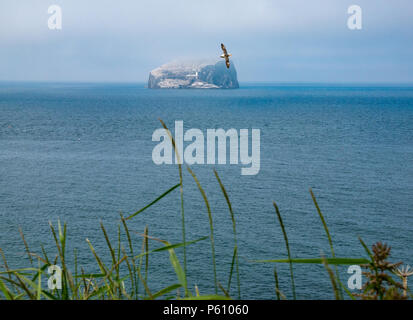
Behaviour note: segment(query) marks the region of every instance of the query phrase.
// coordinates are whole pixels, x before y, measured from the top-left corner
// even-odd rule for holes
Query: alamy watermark
[[[360,6],[353,4],[348,7],[347,12],[350,15],[347,20],[347,27],[351,30],[362,30],[362,10]],[[62,30],[62,8],[58,5],[54,4],[49,6],[47,11],[50,16],[49,17],[47,23],[49,30]]]
[[[48,18],[48,19],[47,23],[50,30],[61,30],[62,28],[62,10],[60,6],[58,5],[52,5],[48,7],[48,14],[52,15]]]
[[[349,265],[347,272],[348,274],[352,274],[349,278],[347,284],[348,288],[352,290],[356,289],[360,290],[362,287],[362,270],[360,266],[358,265],[351,265],[350,267]]]
[[[350,30],[361,30],[362,28],[362,10],[360,6],[356,5],[351,5],[350,7],[349,5],[347,12],[351,15],[348,19],[347,21],[347,25]]]
[[[48,288],[52,290],[57,289],[59,290],[62,289],[62,269],[57,265],[52,265],[48,267],[48,274],[52,275],[48,278]]]
[[[232,128],[226,131],[223,129],[206,129],[206,140],[203,132],[199,129],[193,128],[184,132],[183,125],[183,121],[175,121],[175,146],[179,155],[178,157],[174,151],[172,143],[168,133],[165,129],[161,128],[154,131],[152,137],[152,141],[160,142],[154,148],[152,152],[152,159],[154,163],[158,165],[165,164],[181,164],[184,162],[189,165],[198,164],[216,164],[223,165],[228,163],[232,165],[236,165],[240,163],[246,167],[241,168],[241,175],[256,175],[260,170],[260,129],[251,129],[251,148],[249,148],[249,129],[239,129],[239,135],[237,130]],[[184,148],[184,142],[189,142],[191,143]],[[229,152],[227,152],[228,143],[229,141]]]
[[[359,289],[358,290],[362,289],[362,268],[358,265],[352,265],[347,268],[347,273],[351,275],[348,279],[347,283],[347,287],[351,290]],[[61,290],[62,288],[62,270],[60,266],[56,265],[52,265],[48,267],[48,273],[50,276],[48,279],[48,288],[51,290],[56,290],[54,289]],[[410,270],[409,266],[405,268],[406,272]],[[406,288],[407,286],[407,280],[406,281]],[[123,287],[125,285],[122,283]],[[407,275],[406,278],[407,279]]]

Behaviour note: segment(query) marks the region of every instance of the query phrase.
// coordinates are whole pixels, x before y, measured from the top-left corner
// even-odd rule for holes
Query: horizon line
[[[245,80],[243,81],[237,81],[241,84],[251,84],[266,85],[392,85],[413,86],[413,82],[401,81],[387,81],[389,82],[381,81],[331,81],[327,82],[323,81],[289,81],[271,80],[267,81],[257,80]],[[49,83],[58,84],[147,84],[147,80],[126,81],[106,80],[38,80],[4,80],[0,79],[0,83],[22,83],[45,84]]]

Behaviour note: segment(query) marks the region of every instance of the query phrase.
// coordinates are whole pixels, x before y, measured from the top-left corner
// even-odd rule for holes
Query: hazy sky
[[[310,82],[413,82],[413,0],[247,0],[87,0],[0,0],[0,80],[79,81],[146,81],[150,70],[171,60],[186,58],[212,58],[221,54],[219,45],[223,41],[231,53],[241,81]],[[354,31],[348,29],[347,24],[348,17],[347,8],[355,3],[363,9],[363,29]],[[49,5],[58,4],[62,9],[63,17],[62,30],[49,30],[47,25]]]

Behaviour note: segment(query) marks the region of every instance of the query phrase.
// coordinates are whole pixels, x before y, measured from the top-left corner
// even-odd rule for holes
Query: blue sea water
[[[241,165],[192,165],[209,199],[213,216],[217,262],[218,280],[226,287],[232,257],[233,243],[232,224],[225,200],[213,173],[213,168],[217,169],[228,192],[236,216],[239,246],[242,298],[269,299],[275,298],[273,264],[253,263],[255,259],[286,258],[285,244],[272,204],[276,200],[284,219],[293,256],[304,258],[330,254],[329,245],[310,195],[309,188],[313,190],[332,234],[336,255],[342,257],[366,256],[357,238],[361,236],[369,245],[377,241],[385,241],[391,245],[393,259],[413,264],[413,88],[406,86],[308,85],[277,85],[243,84],[239,90],[149,90],[142,84],[0,83],[0,246],[5,253],[10,266],[29,266],[18,230],[20,226],[32,251],[39,253],[41,243],[52,257],[56,252],[48,224],[49,219],[56,225],[58,219],[68,223],[68,253],[78,248],[79,262],[88,273],[98,269],[85,240],[89,238],[100,256],[110,257],[98,223],[102,221],[115,244],[120,211],[126,216],[140,209],[179,181],[177,165],[155,165],[152,160],[152,133],[160,126],[159,117],[173,130],[175,120],[184,120],[184,129],[199,128],[205,133],[208,128],[261,129],[261,170],[257,176],[241,176]],[[150,235],[174,243],[181,241],[181,220],[179,190],[175,191],[129,222],[136,248],[140,248],[142,232],[147,225]],[[184,170],[184,202],[186,219],[187,239],[192,240],[209,234],[208,218],[204,202],[190,174]],[[207,240],[188,246],[188,270],[190,287],[197,285],[202,294],[214,292],[210,244]],[[297,296],[303,299],[334,298],[326,270],[317,265],[295,265]],[[166,253],[156,253],[149,257],[150,270],[148,283],[153,291],[177,282]],[[277,265],[282,293],[291,298],[288,265]],[[346,267],[338,269],[343,282],[347,281]],[[230,292],[236,297],[235,278]],[[150,241],[151,249],[160,246],[156,241]],[[182,263],[182,249],[177,249],[178,253]]]

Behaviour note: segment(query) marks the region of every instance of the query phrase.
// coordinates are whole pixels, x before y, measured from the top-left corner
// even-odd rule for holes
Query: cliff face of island
[[[230,89],[239,88],[239,84],[237,78],[237,73],[235,67],[232,63],[229,69],[226,66],[224,61],[213,62],[174,62],[163,65],[151,71],[149,77],[148,84],[148,88],[156,89],[167,88],[197,88],[195,89],[221,88]]]

